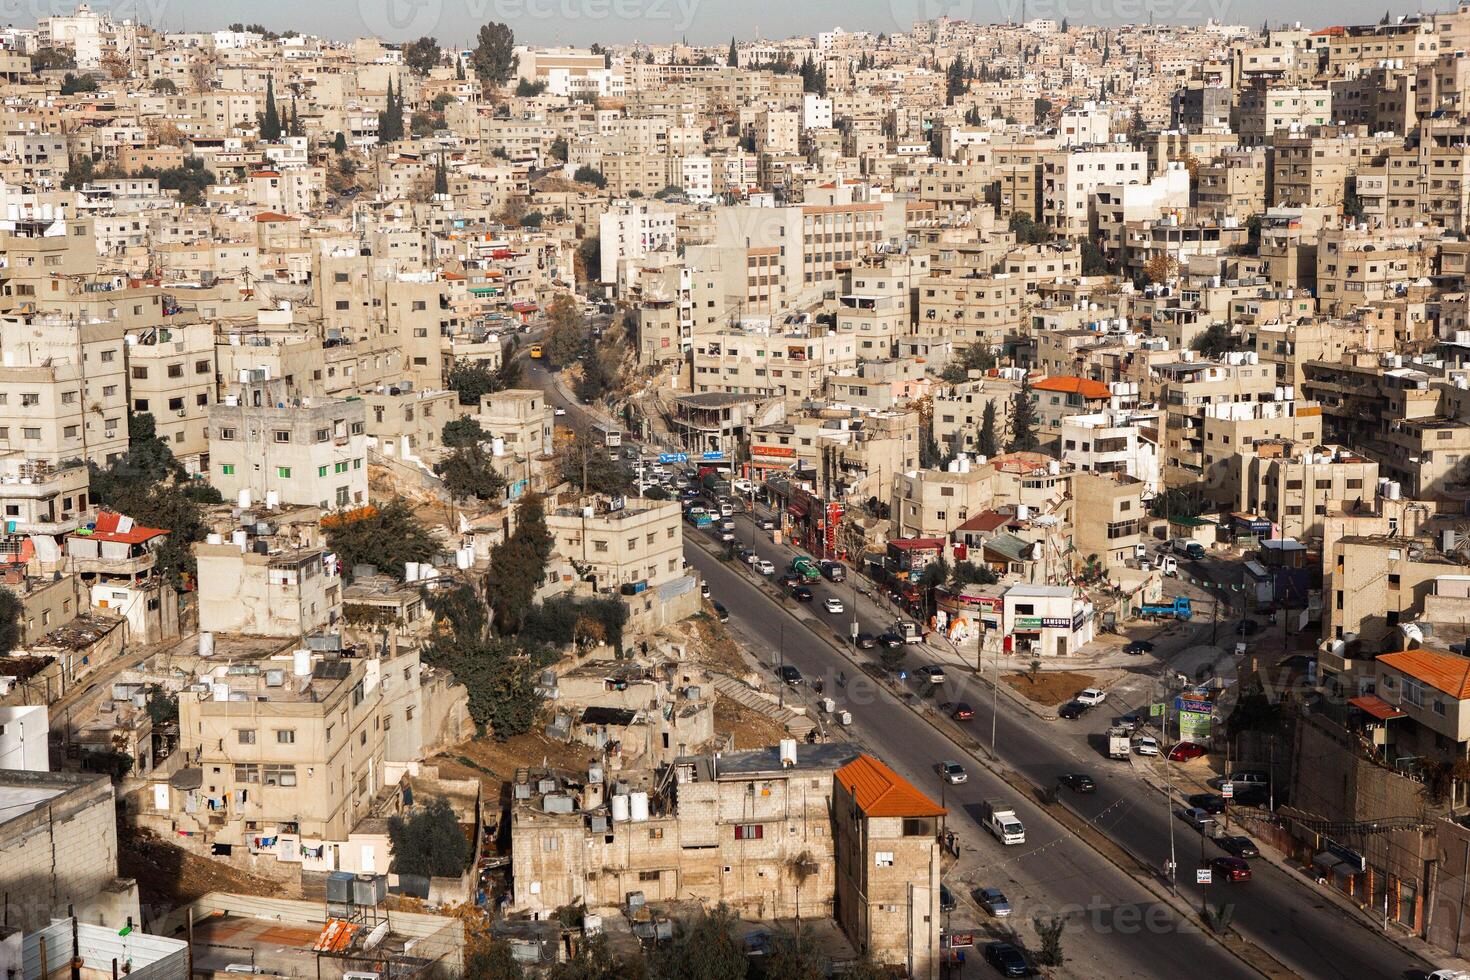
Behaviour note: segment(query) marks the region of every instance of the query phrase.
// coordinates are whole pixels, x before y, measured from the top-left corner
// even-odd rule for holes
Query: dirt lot
[[[1034,676],[1029,673],[1001,674],[1001,680],[1022,696],[1042,706],[1053,707],[1067,702],[1080,691],[1095,684],[1098,680],[1094,675],[1069,671],[1040,671]]]
[[[513,779],[517,768],[547,766],[575,770],[583,769],[597,753],[587,746],[567,744],[549,739],[541,731],[537,730],[499,742],[487,737],[471,739],[429,760],[430,764],[438,766],[441,777],[451,779],[480,779],[484,785],[486,801],[499,800],[501,783]]]
[[[700,662],[711,669],[739,678],[751,671],[751,665],[731,636],[727,628],[707,612],[702,612],[689,620],[694,633],[691,651]]]
[[[294,886],[256,876],[219,862],[192,854],[147,832],[132,831],[119,827],[119,875],[137,880],[142,905],[172,909],[215,891],[259,896],[296,897]]]
[[[735,750],[739,751],[778,744],[780,740],[788,736],[785,728],[770,717],[724,697],[716,699],[714,714],[714,727],[717,732],[733,734]]]

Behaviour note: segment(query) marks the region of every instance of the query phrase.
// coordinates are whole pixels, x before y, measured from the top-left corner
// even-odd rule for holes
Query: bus
[[[593,426],[594,433],[605,447],[610,448],[620,447],[622,443],[622,434],[620,429],[616,426],[604,423],[598,423]]]
[[[534,359],[541,359],[543,356],[543,350],[541,345],[537,344],[531,346],[529,350],[529,356]]]

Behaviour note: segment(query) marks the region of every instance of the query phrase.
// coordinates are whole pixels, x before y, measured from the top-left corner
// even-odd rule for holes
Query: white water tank
[[[280,505],[280,498],[279,491],[275,490],[267,490],[266,495],[266,506],[267,510],[272,510],[277,509]]]
[[[1049,475],[1055,476],[1060,474],[1060,462],[1056,460],[1053,460],[1048,463],[1048,471]]]
[[[199,633],[198,642],[198,652],[200,657],[211,657],[214,651],[214,637],[212,632],[204,631]]]
[[[470,568],[473,562],[473,548],[460,548],[455,551],[456,559],[456,568],[460,570],[466,570]]]
[[[645,792],[635,792],[629,795],[630,813],[630,821],[635,822],[648,822],[650,812],[649,807],[649,795]]]
[[[218,545],[223,543],[223,538],[222,534],[216,532],[212,532],[207,535],[207,543],[211,545]]]
[[[505,448],[504,439],[496,437],[492,441],[492,455],[497,458],[505,456]]]
[[[229,699],[229,688],[227,684],[217,683],[211,685],[212,699],[215,702],[227,702]]]
[[[1028,520],[1030,515],[1030,509],[1028,505],[1018,503],[1016,513],[1017,519],[1023,521]]]
[[[298,677],[310,675],[312,671],[311,656],[310,650],[306,649],[298,649],[293,652],[293,674]]]
[[[630,807],[629,797],[625,794],[618,794],[611,797],[611,809],[612,819],[615,823],[626,822],[629,820]]]
[[[248,510],[251,506],[251,492],[249,488],[243,488],[238,492],[237,499],[237,505],[242,510]]]
[[[780,740],[779,744],[780,762],[783,767],[790,766],[794,766],[797,762],[797,741],[793,738],[785,738]]]
[[[248,533],[244,530],[235,530],[232,534],[232,543],[239,548],[242,553],[247,549],[248,541]]]
[[[1401,495],[1401,484],[1396,481],[1391,481],[1387,487],[1387,498],[1395,501],[1399,500]]]
[[[404,577],[406,582],[417,582],[420,578],[420,564],[417,562],[405,562],[405,575]]]
[[[439,575],[438,569],[431,564],[423,562],[420,566],[420,579],[426,581],[436,579]]]

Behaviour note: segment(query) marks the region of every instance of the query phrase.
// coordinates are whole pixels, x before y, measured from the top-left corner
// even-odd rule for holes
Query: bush
[[[417,807],[405,817],[395,816],[389,819],[388,829],[393,855],[390,869],[394,874],[427,877],[457,877],[465,871],[471,857],[469,843],[456,815],[443,797],[435,797],[425,805]]]

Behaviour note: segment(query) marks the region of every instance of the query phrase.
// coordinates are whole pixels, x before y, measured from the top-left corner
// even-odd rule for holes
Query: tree
[[[1130,142],[1136,145],[1140,143],[1147,130],[1147,125],[1140,108],[1135,108],[1128,125],[1127,135]]]
[[[65,49],[53,47],[43,47],[31,55],[31,67],[34,72],[39,72],[51,70],[74,69],[76,65],[74,56],[71,52]]]
[[[393,874],[426,877],[458,877],[463,873],[471,857],[468,840],[455,813],[444,797],[434,797],[427,804],[417,806],[405,816],[392,816],[387,823],[393,857],[390,869]]]
[[[650,964],[650,975],[657,980],[745,980],[748,962],[743,945],[734,936],[737,920],[726,905],[722,903],[711,911],[681,922],[672,943],[655,953]]]
[[[560,477],[582,492],[619,496],[629,492],[633,483],[632,475],[623,461],[610,454],[592,431],[580,427],[573,430],[573,438],[559,458]]]
[[[383,112],[379,113],[378,137],[379,143],[390,143],[404,138],[403,105],[401,95],[396,97],[391,77],[388,82],[386,98],[386,106]]]
[[[178,89],[176,84],[170,79],[166,77],[157,77],[150,84],[150,89],[157,94],[168,95],[174,95],[178,94]]]
[[[952,570],[951,579],[952,583],[957,586],[962,586],[970,584],[995,584],[998,580],[996,574],[987,566],[982,563],[978,564],[967,560],[957,562]]]
[[[549,328],[542,344],[544,357],[554,368],[561,368],[571,363],[583,350],[588,341],[588,331],[575,299],[570,293],[558,293],[549,305],[547,313]]]
[[[1143,273],[1150,282],[1157,284],[1167,283],[1177,275],[1178,266],[1174,258],[1166,253],[1161,252],[1147,260],[1143,266]]]
[[[501,634],[511,634],[518,631],[534,600],[535,596],[545,579],[545,566],[551,552],[552,540],[545,523],[544,504],[540,495],[531,493],[522,498],[516,509],[516,528],[508,538],[492,550],[487,583],[490,606],[494,610],[496,627]]]
[[[482,501],[492,501],[501,498],[505,493],[506,479],[495,467],[493,454],[482,445],[476,444],[455,449],[434,465],[434,471],[441,479],[446,489],[454,499],[464,500],[472,498]]]
[[[518,80],[514,93],[517,97],[528,98],[541,96],[546,90],[548,84],[544,81],[523,78]]]
[[[1044,966],[1061,966],[1064,961],[1061,943],[1062,936],[1067,921],[1065,916],[1057,915],[1046,917],[1038,915],[1032,919],[1041,944],[1035,958]]]
[[[441,62],[442,52],[436,39],[427,35],[403,44],[402,52],[404,62],[409,69],[419,75],[426,75]]]
[[[1196,336],[1191,346],[1196,351],[1208,358],[1215,358],[1224,353],[1249,349],[1249,345],[1245,337],[1234,333],[1229,324],[1221,322],[1212,324],[1202,333]]]
[[[1013,213],[1009,220],[1009,228],[1016,236],[1018,244],[1035,244],[1047,241],[1051,236],[1045,227],[1036,223],[1031,216],[1023,213]]]
[[[481,26],[477,35],[477,43],[471,55],[471,65],[482,84],[501,85],[508,81],[517,66],[518,58],[514,51],[515,41],[513,30],[504,23],[492,22]]]
[[[1081,244],[1082,272],[1084,276],[1112,275],[1116,270],[1099,245],[1091,239],[1084,239]]]
[[[606,934],[601,933],[584,939],[577,948],[574,956],[564,962],[555,965],[547,972],[547,980],[642,980],[647,977],[647,966],[642,956],[620,957],[612,951]]]
[[[1043,97],[1036,97],[1033,102],[1033,112],[1038,123],[1044,122],[1050,115],[1054,106],[1051,101]]]
[[[1362,223],[1365,219],[1365,211],[1363,203],[1356,190],[1356,183],[1351,187],[1346,189],[1342,206],[1344,219],[1350,219],[1354,223]]]
[[[492,369],[486,362],[459,360],[450,369],[445,378],[446,387],[457,392],[461,406],[479,406],[482,396],[515,387],[519,383],[521,368],[509,351],[503,354],[500,369]]]
[[[380,505],[371,505],[324,517],[321,522],[329,548],[335,553],[349,576],[359,564],[374,564],[382,572],[402,581],[405,577],[405,565],[410,562],[427,562],[440,552],[440,546],[402,498],[395,497]]]
[[[606,177],[597,169],[589,165],[584,165],[577,168],[573,176],[575,182],[593,185],[599,189],[605,188],[607,184]]]
[[[0,657],[7,656],[20,642],[22,636],[20,620],[24,610],[20,599],[8,588],[0,587]]]
[[[1021,387],[1013,397],[1010,423],[1011,437],[1008,448],[1011,452],[1035,450],[1038,444],[1036,429],[1036,416],[1029,376],[1023,378]]]
[[[259,123],[259,136],[263,141],[272,142],[279,140],[282,134],[282,125],[275,97],[273,83],[273,76],[268,74],[265,98],[265,107]]]
[[[152,684],[146,689],[145,708],[153,725],[158,726],[177,723],[179,715],[178,706],[178,695],[169,691],[160,684]]]
[[[759,975],[765,980],[824,980],[828,972],[828,962],[807,935],[799,933],[795,935],[780,935],[774,938]]]
[[[68,72],[63,78],[60,88],[60,94],[64,96],[98,91],[98,84],[92,76],[84,74],[78,75]]]
[[[977,449],[980,454],[988,458],[996,456],[999,452],[999,435],[997,427],[997,414],[994,399],[986,402],[982,415],[982,419],[977,441]]]
[[[333,142],[333,149],[338,154],[344,154],[347,150],[347,141],[345,132],[339,131],[336,135]]]
[[[562,136],[557,136],[553,141],[549,150],[549,154],[553,160],[562,163],[566,163],[568,159],[568,145],[566,139]]]
[[[448,173],[446,164],[442,155],[436,163],[434,178],[434,193],[437,195],[446,195],[449,193],[448,178]]]
[[[150,167],[141,168],[138,175],[157,179],[161,190],[177,191],[181,203],[197,205],[203,202],[206,189],[215,183],[215,176],[213,172],[205,168],[203,159],[198,157],[187,157],[181,166],[161,170]]]
[[[492,940],[483,947],[473,952],[467,957],[463,973],[464,980],[525,980],[524,970],[519,962],[515,958],[509,943],[503,940]]]
[[[452,449],[476,446],[485,438],[486,434],[478,420],[468,416],[463,416],[445,423],[441,433],[441,440],[444,446]]]

